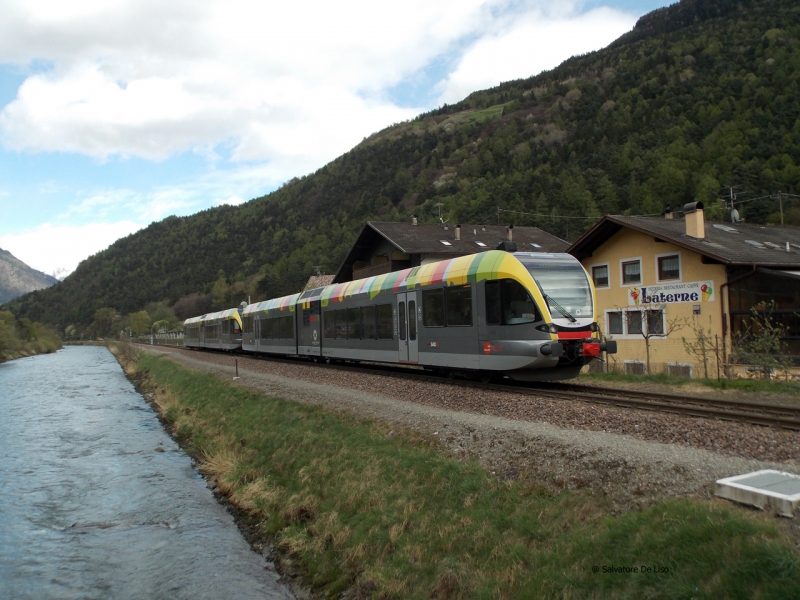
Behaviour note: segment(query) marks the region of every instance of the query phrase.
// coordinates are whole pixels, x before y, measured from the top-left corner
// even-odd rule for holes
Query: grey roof
[[[465,255],[497,248],[497,244],[507,239],[507,226],[461,224],[461,241],[455,239],[455,225],[447,225],[448,229],[443,224],[418,224],[390,222],[377,222],[371,221],[366,224],[385,238],[406,254],[442,254],[451,255],[456,254]],[[565,252],[569,243],[536,227],[520,227],[513,228],[513,238],[521,251],[526,251]],[[485,247],[481,246],[475,242],[484,242]],[[450,245],[443,244],[442,240],[447,241]],[[538,248],[530,244],[538,244]]]
[[[705,238],[699,239],[686,235],[686,220],[647,217],[609,215],[604,218],[571,245],[567,251],[581,260],[590,256],[602,244],[623,227],[629,228],[701,254],[717,262],[728,265],[755,265],[780,268],[800,267],[800,227],[790,226],[778,227],[741,223],[736,224],[711,222],[705,222]],[[788,241],[789,251],[785,250]]]
[[[334,275],[311,275],[303,289],[305,291],[322,287],[329,285],[333,282]]]
[[[400,251],[409,255],[434,255],[451,256],[466,255],[495,249],[499,243],[507,239],[507,226],[465,224],[461,226],[461,240],[455,240],[455,225],[448,225],[447,231],[444,224],[422,224],[414,225],[409,222],[384,222],[368,221],[348,253],[334,278],[334,282],[349,281],[352,276],[352,267],[355,262],[370,257],[373,249],[384,239],[388,241]],[[513,228],[513,239],[517,244],[519,251],[566,252],[569,243],[538,228],[521,226]]]

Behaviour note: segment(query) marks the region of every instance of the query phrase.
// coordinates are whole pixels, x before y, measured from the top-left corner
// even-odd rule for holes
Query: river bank
[[[27,357],[43,354],[48,354],[56,352],[61,349],[63,345],[60,340],[39,341],[35,341],[17,345],[0,351],[0,363]]]
[[[126,369],[147,391],[181,444],[199,458],[201,467],[221,495],[248,516],[252,544],[274,544],[278,565],[323,596],[469,598],[473,597],[654,596],[720,597],[740,594],[785,597],[800,594],[798,555],[793,541],[770,516],[754,513],[719,501],[695,498],[661,501],[643,509],[613,515],[602,496],[592,496],[591,490],[559,490],[521,476],[493,475],[472,458],[455,459],[442,445],[443,437],[322,408],[265,396],[203,373],[188,370],[155,355],[128,356]],[[635,565],[661,565],[665,569],[625,576],[599,567]]]
[[[18,319],[9,311],[0,311],[0,363],[15,359],[43,354],[51,353],[61,349],[63,345],[61,340],[54,330],[39,323],[33,322],[26,318]]]

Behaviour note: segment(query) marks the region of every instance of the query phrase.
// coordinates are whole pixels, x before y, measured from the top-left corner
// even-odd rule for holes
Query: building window
[[[622,311],[616,311],[612,312],[608,312],[607,315],[608,322],[607,329],[609,335],[624,335],[623,319],[623,315]]]
[[[592,277],[594,284],[596,288],[605,288],[609,287],[609,264],[601,265],[592,266]]]
[[[665,336],[665,310],[659,309],[642,310],[643,309],[625,309],[606,311],[606,327],[607,335],[635,338],[644,336],[659,337]]]
[[[639,259],[622,262],[622,281],[623,285],[638,284],[642,282],[641,271],[641,261]]]
[[[643,333],[643,328],[642,311],[628,311],[626,314],[626,319],[627,333],[630,335]]]
[[[676,254],[657,256],[657,265],[658,279],[659,281],[680,280],[680,256]]]
[[[647,328],[647,332],[651,335],[664,335],[665,331],[664,320],[664,311],[660,309],[654,310],[646,310],[646,316],[647,320],[646,324]]]

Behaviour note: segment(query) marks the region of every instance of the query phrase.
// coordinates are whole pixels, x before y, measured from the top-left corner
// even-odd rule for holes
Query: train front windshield
[[[580,263],[573,256],[566,254],[534,253],[516,253],[515,255],[530,273],[547,299],[552,318],[568,318],[558,308],[559,306],[575,318],[593,318],[593,304],[590,284],[585,271]]]

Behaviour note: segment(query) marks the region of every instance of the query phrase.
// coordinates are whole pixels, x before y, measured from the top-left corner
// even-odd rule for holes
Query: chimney
[[[673,218],[673,214],[671,209],[668,205],[664,210],[662,214],[663,215],[665,219],[672,220]]]
[[[412,215],[411,219],[412,221],[412,225],[418,225],[418,220],[417,215]]]
[[[507,237],[508,241],[513,241],[513,225],[511,225],[507,227]]]
[[[686,224],[686,235],[696,238],[701,239],[705,238],[704,214],[703,210],[704,206],[702,202],[686,203],[683,208]]]
[[[457,224],[455,228],[455,240],[460,241],[461,237],[461,225]]]

